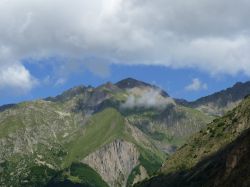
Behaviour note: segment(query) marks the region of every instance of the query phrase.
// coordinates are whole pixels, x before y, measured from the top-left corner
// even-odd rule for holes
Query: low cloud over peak
[[[166,106],[171,104],[175,105],[175,103],[173,99],[169,97],[163,97],[161,93],[163,92],[160,90],[155,89],[151,88],[132,88],[134,89],[129,89],[128,92],[129,94],[126,101],[121,105],[121,108],[126,108],[130,109],[135,108],[151,108],[164,109]]]

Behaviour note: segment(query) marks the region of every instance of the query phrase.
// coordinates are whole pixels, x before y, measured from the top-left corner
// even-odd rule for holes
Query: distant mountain
[[[0,187],[17,186],[114,186],[130,186],[154,174],[161,166],[164,160],[180,146],[194,133],[205,127],[213,118],[195,109],[179,105],[164,91],[157,87],[134,79],[128,78],[115,84],[107,83],[97,87],[85,86],[79,86],[68,90],[57,96],[35,101],[1,107],[0,116]]]
[[[249,160],[250,148],[250,97],[246,97],[239,106],[222,117],[215,120],[204,129],[195,135],[185,144],[171,157],[167,159],[161,170],[160,174],[147,181],[137,185],[138,186],[152,187],[169,186],[191,187],[200,186],[208,187],[212,186],[216,187],[233,186],[250,186],[250,164]]]
[[[0,112],[1,112],[10,108],[12,108],[16,106],[15,104],[9,104],[1,106],[0,107]]]
[[[188,102],[184,100],[176,100],[177,103],[186,106],[190,107],[195,108],[206,113],[210,115],[222,116],[223,115],[229,110],[233,108],[239,104],[239,102],[243,100],[246,96],[250,94],[250,82],[246,82],[244,83],[238,82],[232,87],[213,94],[205,97],[203,97],[193,102]]]

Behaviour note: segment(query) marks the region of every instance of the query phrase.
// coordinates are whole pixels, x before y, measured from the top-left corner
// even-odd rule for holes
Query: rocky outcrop
[[[88,156],[81,161],[86,164],[87,164],[94,169],[100,174],[104,181],[105,181],[111,186],[115,187],[122,186],[126,186],[126,183],[129,175],[135,166],[138,165],[139,153],[137,149],[134,144],[121,140],[115,140],[115,141],[105,146],[93,153]]]

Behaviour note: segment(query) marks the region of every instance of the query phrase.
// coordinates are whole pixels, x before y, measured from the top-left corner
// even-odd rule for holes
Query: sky
[[[168,92],[172,97],[193,100],[231,86],[239,81],[248,81],[250,76],[250,24],[249,20],[250,14],[250,0],[222,0],[218,1],[204,0],[175,1],[167,0],[36,0],[0,0],[0,105],[5,104],[37,99],[56,95],[67,89],[81,84],[96,86],[108,81],[116,82],[124,78],[131,77],[157,85]]]

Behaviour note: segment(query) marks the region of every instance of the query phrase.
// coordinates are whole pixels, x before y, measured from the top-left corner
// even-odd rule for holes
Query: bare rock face
[[[132,171],[135,166],[138,165],[139,161],[139,153],[137,149],[134,144],[121,140],[115,140],[115,141],[107,145],[106,145],[102,148],[91,154],[82,160],[83,163],[87,164],[98,172],[101,176],[109,185],[113,187],[122,186],[126,186],[126,183],[129,175]]]

